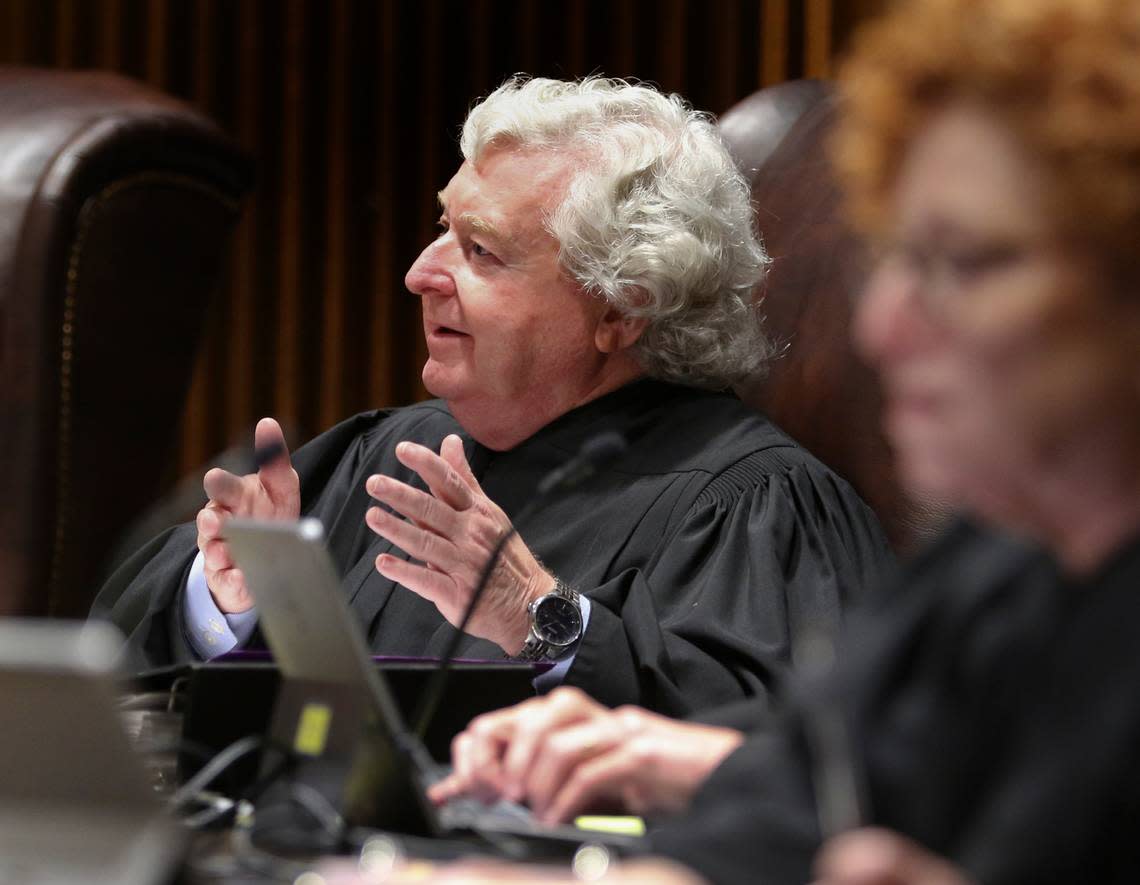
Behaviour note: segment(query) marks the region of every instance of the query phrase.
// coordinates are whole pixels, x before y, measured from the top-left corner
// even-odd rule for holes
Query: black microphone
[[[285,445],[276,442],[252,450],[246,445],[233,446],[181,477],[170,491],[163,495],[132,520],[122,532],[104,566],[102,584],[132,555],[147,542],[170,526],[186,521],[189,516],[202,507],[206,499],[202,484],[202,476],[214,466],[239,475],[248,472],[256,472],[286,452]]]
[[[538,482],[533,497],[512,521],[509,530],[501,536],[486,561],[471,598],[463,615],[440,659],[438,668],[424,693],[413,717],[415,734],[422,739],[441,702],[455,655],[502,552],[506,545],[518,532],[517,527],[535,513],[549,496],[569,490],[591,476],[625,452],[630,444],[622,434],[612,430],[600,433],[588,439],[568,461],[551,471]]]
[[[596,473],[599,468],[620,456],[628,447],[628,441],[617,431],[606,431],[588,439],[580,448],[576,455],[563,465],[549,472],[536,486],[537,501],[552,493],[571,488]]]

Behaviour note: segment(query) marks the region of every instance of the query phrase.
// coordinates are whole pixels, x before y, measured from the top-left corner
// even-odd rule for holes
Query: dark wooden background
[[[294,444],[367,407],[410,402],[424,395],[418,378],[423,359],[417,300],[403,289],[403,273],[433,233],[436,194],[457,167],[456,132],[468,106],[513,72],[572,77],[595,72],[643,79],[685,95],[699,108],[718,113],[762,86],[804,76],[827,77],[854,25],[883,5],[880,0],[331,0],[0,0],[0,63],[114,70],[145,81],[199,106],[237,139],[256,160],[258,184],[244,214],[186,407],[177,470],[189,471],[231,443],[248,438],[257,417],[269,413],[283,420]]]

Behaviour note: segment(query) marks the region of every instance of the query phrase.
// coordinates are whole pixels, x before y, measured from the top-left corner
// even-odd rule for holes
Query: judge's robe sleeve
[[[811,868],[822,841],[806,747],[796,729],[777,729],[752,735],[713,772],[694,797],[686,811],[649,830],[649,852],[670,858],[701,874],[713,884],[751,882],[767,885],[799,885],[812,880]]]
[[[747,466],[710,483],[668,537],[662,538],[643,568],[628,568],[597,588],[583,588],[592,600],[590,621],[565,680],[610,705],[632,702],[675,717],[753,696],[766,705],[788,667],[792,643],[806,630],[835,630],[842,607],[888,579],[895,563],[875,517],[846,483],[814,461],[804,460],[778,472],[760,474]]]
[[[182,599],[191,565],[197,553],[197,532],[195,524],[190,523],[167,530],[136,552],[113,573],[95,598],[89,617],[111,622],[127,635],[123,664],[133,671],[200,659],[186,638]],[[302,496],[301,513],[321,517],[327,523],[347,494],[344,477],[352,472],[344,468],[362,457],[370,429],[377,425],[377,413],[365,413],[348,419],[292,453],[291,460],[300,478]]]

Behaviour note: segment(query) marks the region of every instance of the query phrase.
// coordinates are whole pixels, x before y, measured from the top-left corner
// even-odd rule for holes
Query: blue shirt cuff
[[[533,681],[536,691],[541,694],[550,691],[562,684],[577,655],[577,646],[574,651],[568,656],[558,661],[554,667],[536,677]],[[583,594],[579,596],[580,601],[583,626],[582,630],[583,636],[589,623],[591,607],[590,599]]]
[[[237,614],[223,614],[217,607],[209,590],[204,573],[204,557],[200,550],[192,565],[187,581],[183,607],[184,620],[187,638],[195,652],[205,661],[231,651],[247,642],[253,633],[257,623],[256,607]]]

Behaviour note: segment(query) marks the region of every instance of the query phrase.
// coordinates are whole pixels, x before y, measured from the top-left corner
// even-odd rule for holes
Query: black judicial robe
[[[445,434],[458,433],[483,490],[511,516],[521,511],[541,477],[573,455],[586,439],[604,430],[627,432],[634,440],[629,450],[595,477],[546,506],[517,530],[548,569],[592,598],[591,620],[566,680],[609,704],[635,703],[674,714],[769,691],[788,658],[791,637],[798,629],[833,625],[844,602],[877,583],[892,561],[876,519],[848,485],[766,420],[733,397],[642,379],[565,414],[510,451],[494,452],[472,441],[440,401],[354,416],[300,448],[292,458],[301,479],[303,513],[323,520],[334,560],[343,571],[343,589],[376,653],[431,656],[440,653],[453,630],[432,605],[375,572],[374,560],[383,551],[406,555],[367,529],[365,479],[377,471],[425,487],[393,454],[399,440],[413,440],[437,450]],[[183,633],[181,592],[196,549],[196,529],[188,524],[161,535],[121,567],[97,598],[92,615],[113,621],[128,633],[131,664],[141,668],[194,657]],[[503,658],[497,646],[471,637],[461,648],[463,658]]]
[[[820,842],[811,775],[814,763],[804,738],[804,723],[823,703],[843,712],[852,757],[865,785],[865,822],[899,831],[952,860],[982,883],[1140,883],[1140,540],[1121,551],[1094,579],[1066,580],[1048,555],[1026,544],[962,523],[904,577],[893,594],[850,616],[845,633],[847,646],[834,676],[797,696],[783,728],[756,734],[714,772],[685,813],[653,833],[654,849],[699,871],[715,883],[802,883],[811,880],[810,865]]]

